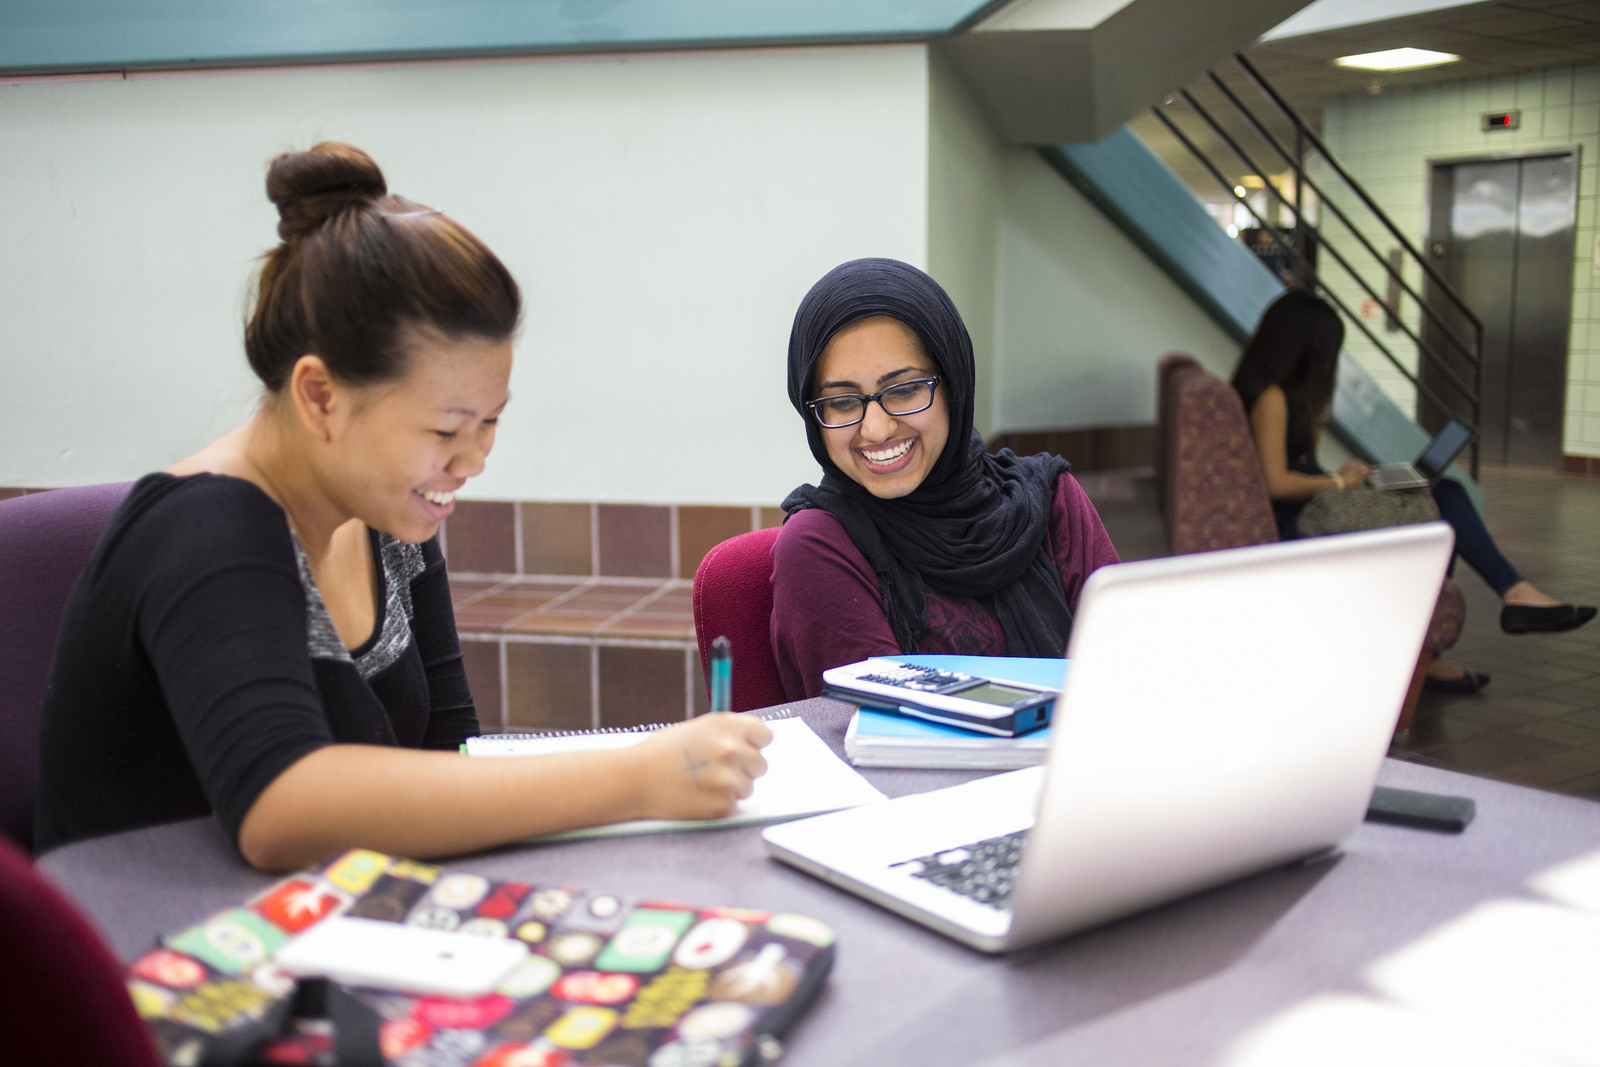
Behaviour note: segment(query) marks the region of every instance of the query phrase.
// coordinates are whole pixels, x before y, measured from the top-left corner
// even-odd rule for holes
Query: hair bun
[[[279,212],[278,234],[283,241],[291,241],[314,231],[342,211],[370,203],[386,195],[387,187],[381,169],[365,152],[348,144],[330,141],[319,143],[307,151],[280,154],[270,164],[266,183],[267,195]]]

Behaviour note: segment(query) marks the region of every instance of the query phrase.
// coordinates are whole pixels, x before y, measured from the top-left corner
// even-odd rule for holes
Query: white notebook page
[[[700,829],[790,819],[884,800],[884,795],[834,753],[801,718],[769,720],[774,739],[762,752],[769,770],[754,782],[752,795],[739,803],[735,815],[713,820],[637,820],[549,835],[539,840],[566,840],[585,837]],[[493,757],[532,755],[627,747],[650,737],[648,731],[567,735],[559,737],[473,738],[468,747],[471,755]]]

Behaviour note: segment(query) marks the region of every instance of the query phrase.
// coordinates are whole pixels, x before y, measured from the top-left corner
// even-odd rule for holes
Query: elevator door
[[[1427,251],[1430,259],[1483,324],[1480,446],[1482,459],[1560,468],[1572,291],[1577,157],[1569,151],[1533,157],[1436,163],[1432,166]],[[1452,413],[1471,418],[1464,396],[1424,359],[1419,374],[1424,385],[1438,393],[1453,413],[1419,396],[1418,419],[1434,433]],[[1470,385],[1472,369],[1425,315],[1423,337]],[[1436,291],[1425,295],[1462,338],[1470,338],[1465,321],[1449,312]]]

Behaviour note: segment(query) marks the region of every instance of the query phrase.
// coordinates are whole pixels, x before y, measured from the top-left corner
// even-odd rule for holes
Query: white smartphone
[[[516,939],[472,935],[370,919],[336,916],[323,920],[281,947],[274,957],[278,966],[294,976],[324,976],[347,985],[463,998],[486,995],[529,955],[526,944]]]

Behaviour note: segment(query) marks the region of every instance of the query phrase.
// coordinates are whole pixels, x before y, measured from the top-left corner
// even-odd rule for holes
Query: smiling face
[[[343,512],[363,520],[367,525],[409,543],[426,542],[453,511],[456,491],[482,470],[494,440],[497,421],[508,400],[512,353],[511,340],[445,339],[424,334],[414,337],[408,348],[408,372],[400,380],[365,388],[338,428],[335,495]]]
[[[912,415],[890,416],[878,402],[868,403],[863,421],[850,427],[819,427],[829,458],[845,474],[880,499],[895,499],[909,494],[923,482],[942,453],[949,434],[949,415],[942,387],[935,392],[933,406]],[[815,366],[812,399],[844,393],[872,394],[909,379],[933,377],[941,372],[923,350],[914,331],[897,319],[881,316],[855,322],[834,334]]]

